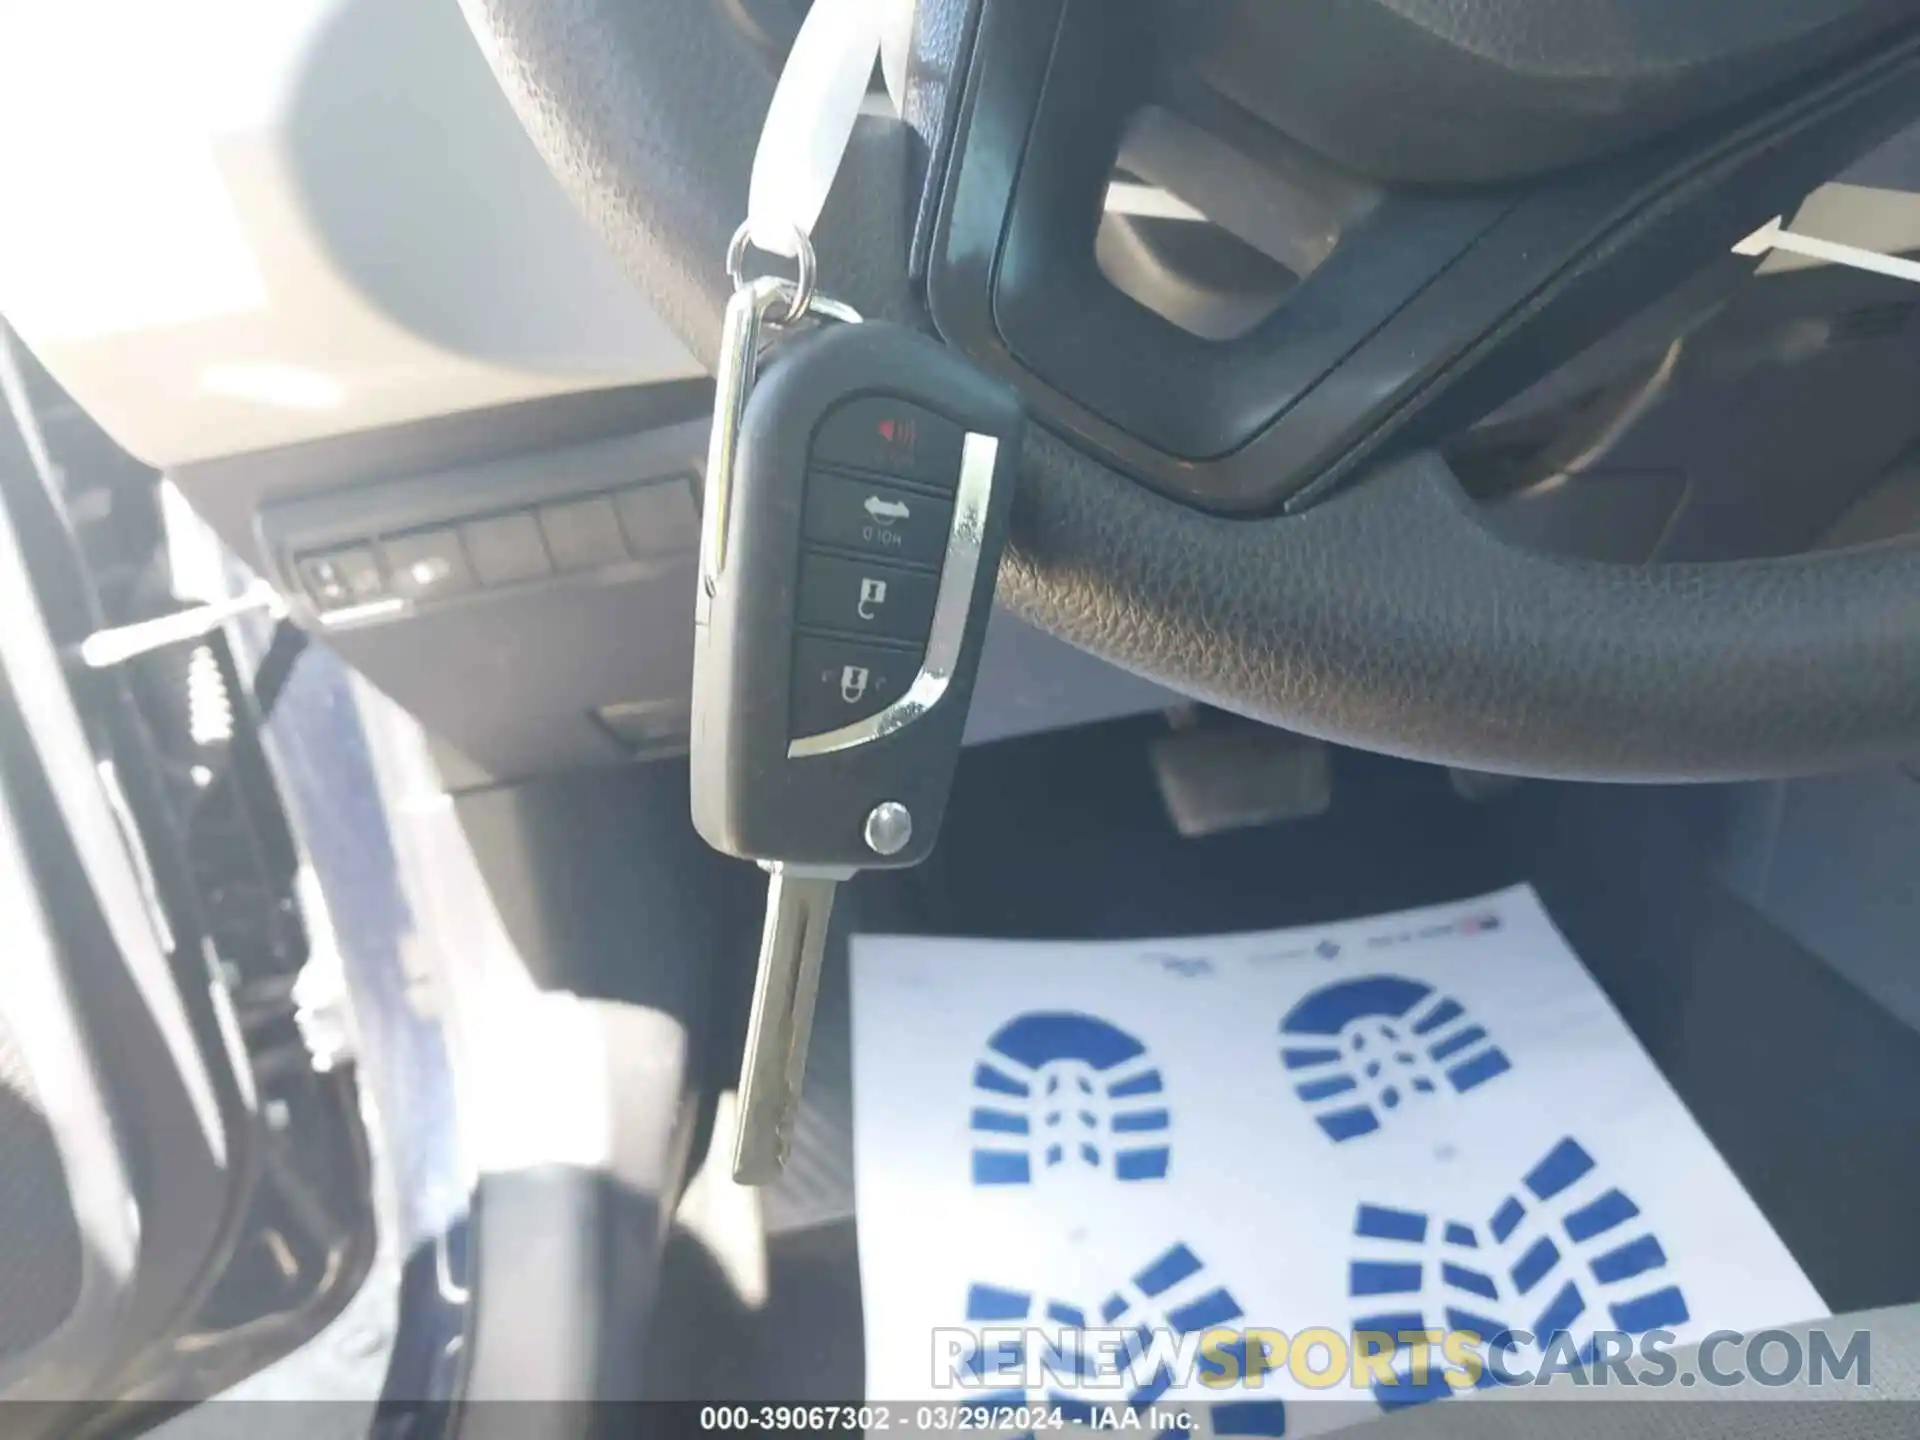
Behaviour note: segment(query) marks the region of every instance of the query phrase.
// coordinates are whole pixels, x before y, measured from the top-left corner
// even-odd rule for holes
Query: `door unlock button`
[[[790,732],[792,738],[829,732],[880,712],[905,694],[920,664],[919,652],[802,634],[796,638]]]
[[[807,552],[802,556],[797,621],[802,628],[828,630],[924,643],[930,627],[938,585],[938,576],[888,565]]]

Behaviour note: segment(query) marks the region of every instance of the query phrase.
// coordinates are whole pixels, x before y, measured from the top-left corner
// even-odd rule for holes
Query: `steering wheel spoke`
[[[999,599],[1046,629],[1130,669],[1227,708],[1332,740],[1485,770],[1622,780],[1782,774],[1909,753],[1920,741],[1920,544],[1717,565],[1605,566],[1511,546],[1486,527],[1434,448],[1691,275],[1920,109],[1920,32],[1906,11],[1865,0],[1821,40],[1616,28],[1708,75],[1764,47],[1767,84],[1706,87],[1717,109],[1681,114],[1675,91],[1659,135],[1622,120],[1607,152],[1557,170],[1585,98],[1521,85],[1528,104],[1568,106],[1526,162],[1441,193],[1381,165],[1352,182],[1379,195],[1262,323],[1225,341],[1187,334],[1106,284],[1092,255],[1104,187],[1131,115],[1164,98],[1164,71],[1136,48],[1154,9],[1142,0],[984,0],[970,34],[964,6],[925,4],[905,122],[862,123],[816,234],[823,286],[866,313],[907,320],[928,313],[944,339],[1019,384],[1035,415]],[[710,362],[729,285],[719,259],[746,203],[748,165],[770,85],[714,0],[462,0],[531,135],[671,325]],[[1502,50],[1454,37],[1474,66],[1498,65]],[[1402,77],[1409,125],[1436,102]],[[1422,133],[1404,155],[1427,155],[1439,138]],[[1626,14],[1647,0],[1598,0]]]

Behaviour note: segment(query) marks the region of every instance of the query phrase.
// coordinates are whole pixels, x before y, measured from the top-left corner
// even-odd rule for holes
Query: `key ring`
[[[809,311],[815,298],[817,277],[817,259],[809,238],[804,230],[796,225],[791,228],[795,243],[796,276],[790,284],[792,290],[784,317],[767,316],[772,323],[784,326],[794,324]],[[725,259],[726,271],[736,292],[746,289],[751,284],[744,272],[744,260],[751,243],[751,221],[745,221],[735,231],[729,243]]]

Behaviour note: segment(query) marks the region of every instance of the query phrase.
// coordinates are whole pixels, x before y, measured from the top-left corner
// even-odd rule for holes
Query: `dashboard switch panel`
[[[620,528],[634,557],[645,558],[691,550],[698,545],[698,519],[689,478],[684,476],[663,483],[628,488],[615,496]]]
[[[364,544],[323,553],[302,556],[297,566],[304,589],[315,605],[325,612],[378,602],[386,596],[385,578],[372,549]]]
[[[477,583],[458,532],[450,527],[389,538],[381,546],[395,594],[410,600],[436,600],[472,590]]]
[[[587,571],[623,563],[628,557],[613,501],[609,497],[599,496],[540,507],[538,518],[543,537],[556,569],[565,572]]]
[[[701,452],[705,426],[697,420],[655,431],[505,458],[465,468],[383,481],[270,504],[257,517],[262,546],[274,566],[276,583],[310,619],[330,629],[384,624],[418,613],[572,586],[645,579],[692,565],[698,537],[691,466]]]
[[[461,527],[462,539],[482,584],[489,586],[507,585],[552,575],[554,569],[535,519],[530,513],[520,513],[493,517],[469,522]]]

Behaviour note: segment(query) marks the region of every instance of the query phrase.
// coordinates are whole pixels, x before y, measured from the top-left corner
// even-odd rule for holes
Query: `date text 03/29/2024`
[[[1182,1410],[1147,1411],[1122,1403],[1068,1415],[1064,1409],[1043,1405],[978,1404],[960,1402],[894,1406],[870,1404],[750,1405],[704,1405],[699,1412],[699,1429],[705,1433],[786,1431],[813,1434],[831,1431],[881,1433],[896,1429],[909,1435],[954,1432],[996,1435],[1066,1430],[1071,1423],[1078,1428],[1124,1432],[1185,1432],[1193,1427],[1193,1417]]]

